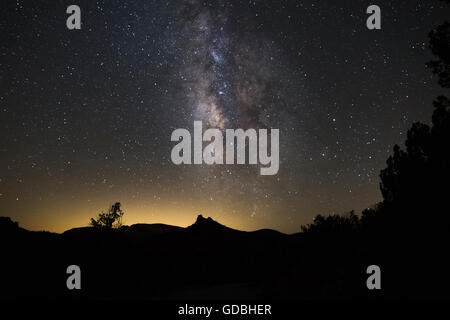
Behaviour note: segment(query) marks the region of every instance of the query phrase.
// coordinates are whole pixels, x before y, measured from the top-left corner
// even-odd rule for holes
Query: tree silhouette
[[[428,65],[439,78],[439,83],[442,87],[446,88],[450,88],[450,22],[446,21],[441,25],[440,25],[435,29],[431,31],[429,35],[430,39],[429,45],[432,51],[432,53],[438,57],[438,60],[429,61]],[[442,0],[449,4],[450,4],[450,0]]]
[[[122,218],[124,213],[121,209],[121,202],[116,202],[107,212],[103,212],[99,214],[97,219],[91,218],[90,225],[96,228],[106,228],[104,229],[120,228],[122,225]]]
[[[421,123],[415,123],[407,134],[407,139],[405,143],[406,147],[406,151],[401,150],[398,145],[394,145],[394,154],[387,159],[387,168],[382,170],[380,174],[381,182],[380,187],[383,198],[386,202],[397,203],[411,200],[411,195],[415,193],[420,193],[422,188],[418,185],[423,185],[424,179],[428,170],[428,164],[430,153],[430,130],[429,126]]]
[[[387,167],[380,174],[381,181],[380,186],[383,198],[383,203],[378,211],[388,211],[399,216],[403,213],[408,215],[408,221],[417,218],[418,223],[424,220],[434,223],[436,218],[441,222],[450,220],[447,214],[440,214],[447,201],[445,188],[450,178],[450,100],[444,96],[439,96],[434,103],[434,111],[432,117],[432,126],[420,123],[415,123],[408,132],[405,144],[407,150],[403,150],[396,144],[394,148],[394,154],[387,159]],[[450,88],[450,23],[447,21],[430,32],[430,47],[437,60],[432,61],[427,64],[439,78],[438,82],[444,88]],[[424,213],[433,214],[434,216],[423,219]],[[450,0],[443,0],[449,4]]]
[[[387,159],[387,167],[381,171],[380,176],[381,180],[380,187],[383,198],[383,210],[387,210],[401,218],[406,223],[404,214],[408,216],[408,222],[416,222],[421,225],[425,220],[429,223],[436,223],[436,219],[441,222],[449,221],[449,216],[440,209],[446,206],[447,198],[447,186],[450,178],[450,102],[448,98],[441,96],[434,103],[435,108],[432,118],[432,127],[421,123],[415,123],[408,131],[407,138],[405,142],[406,150],[402,150],[397,144],[394,148],[394,154]]]

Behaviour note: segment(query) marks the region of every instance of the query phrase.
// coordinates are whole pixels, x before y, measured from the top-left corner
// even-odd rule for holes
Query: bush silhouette
[[[121,209],[121,202],[116,202],[107,212],[103,212],[99,214],[97,219],[91,218],[90,225],[96,228],[106,228],[104,229],[120,228],[122,225],[122,218],[124,213]]]
[[[306,234],[311,233],[321,233],[329,235],[337,235],[350,234],[354,232],[358,229],[359,223],[359,219],[357,215],[352,211],[346,216],[336,215],[324,216],[320,215],[316,216],[312,224],[310,224],[301,227],[302,232]]]

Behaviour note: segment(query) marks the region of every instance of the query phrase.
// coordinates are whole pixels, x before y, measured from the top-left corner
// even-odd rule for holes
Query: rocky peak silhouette
[[[199,214],[197,217],[196,222],[188,228],[196,230],[213,230],[215,231],[223,229],[229,229],[229,228],[217,222],[210,217],[206,218]]]
[[[4,231],[7,230],[18,230],[19,228],[18,222],[15,222],[11,220],[11,218],[2,216],[1,218],[0,216],[0,230]]]
[[[195,224],[196,223],[205,223],[207,221],[214,221],[211,217],[205,218],[204,218],[202,214],[199,214],[197,217]]]

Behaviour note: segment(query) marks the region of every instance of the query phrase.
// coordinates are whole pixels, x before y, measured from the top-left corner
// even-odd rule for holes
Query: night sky
[[[9,216],[28,229],[61,232],[69,228],[88,225],[90,218],[119,200],[125,212],[124,223],[164,223],[185,226],[193,223],[200,213],[231,227],[246,230],[270,228],[290,233],[299,231],[302,224],[310,223],[317,214],[339,214],[369,207],[381,200],[378,175],[396,143],[403,145],[407,130],[415,121],[430,122],[433,99],[442,92],[435,77],[425,65],[432,57],[428,44],[428,33],[450,15],[442,2],[429,0],[375,1],[88,1],[5,1],[0,3],[0,203],[3,216]],[[173,165],[170,156],[174,144],[169,137],[175,128],[186,128],[192,132],[194,120],[202,120],[206,126],[220,128],[278,128],[280,132],[280,168],[277,175],[263,176],[256,165]],[[371,3],[381,7],[382,29],[371,31],[366,28],[366,9]],[[72,3],[81,7],[82,30],[68,30],[66,9]]]

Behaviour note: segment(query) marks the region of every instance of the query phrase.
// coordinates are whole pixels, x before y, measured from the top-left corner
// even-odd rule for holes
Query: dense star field
[[[125,1],[75,1],[81,8],[82,30],[68,30],[66,8],[74,1],[17,1],[2,1],[0,10],[2,37],[0,44],[0,199],[4,214],[31,230],[63,231],[71,227],[87,225],[90,218],[116,201],[123,203],[125,224],[158,222],[184,226],[191,224],[200,213],[231,227],[246,230],[270,228],[290,233],[296,232],[318,214],[342,213],[368,207],[381,200],[378,175],[395,143],[402,144],[408,128],[416,121],[428,123],[431,118],[433,99],[442,92],[426,64],[432,57],[428,44],[428,33],[449,15],[442,2],[411,0],[394,1],[376,0],[382,11],[382,30],[368,30],[366,9],[371,1]],[[276,128],[280,130],[280,170],[275,176],[261,176],[257,165],[174,165],[171,160],[171,133],[178,128],[192,129],[195,120],[202,120],[206,128]]]

